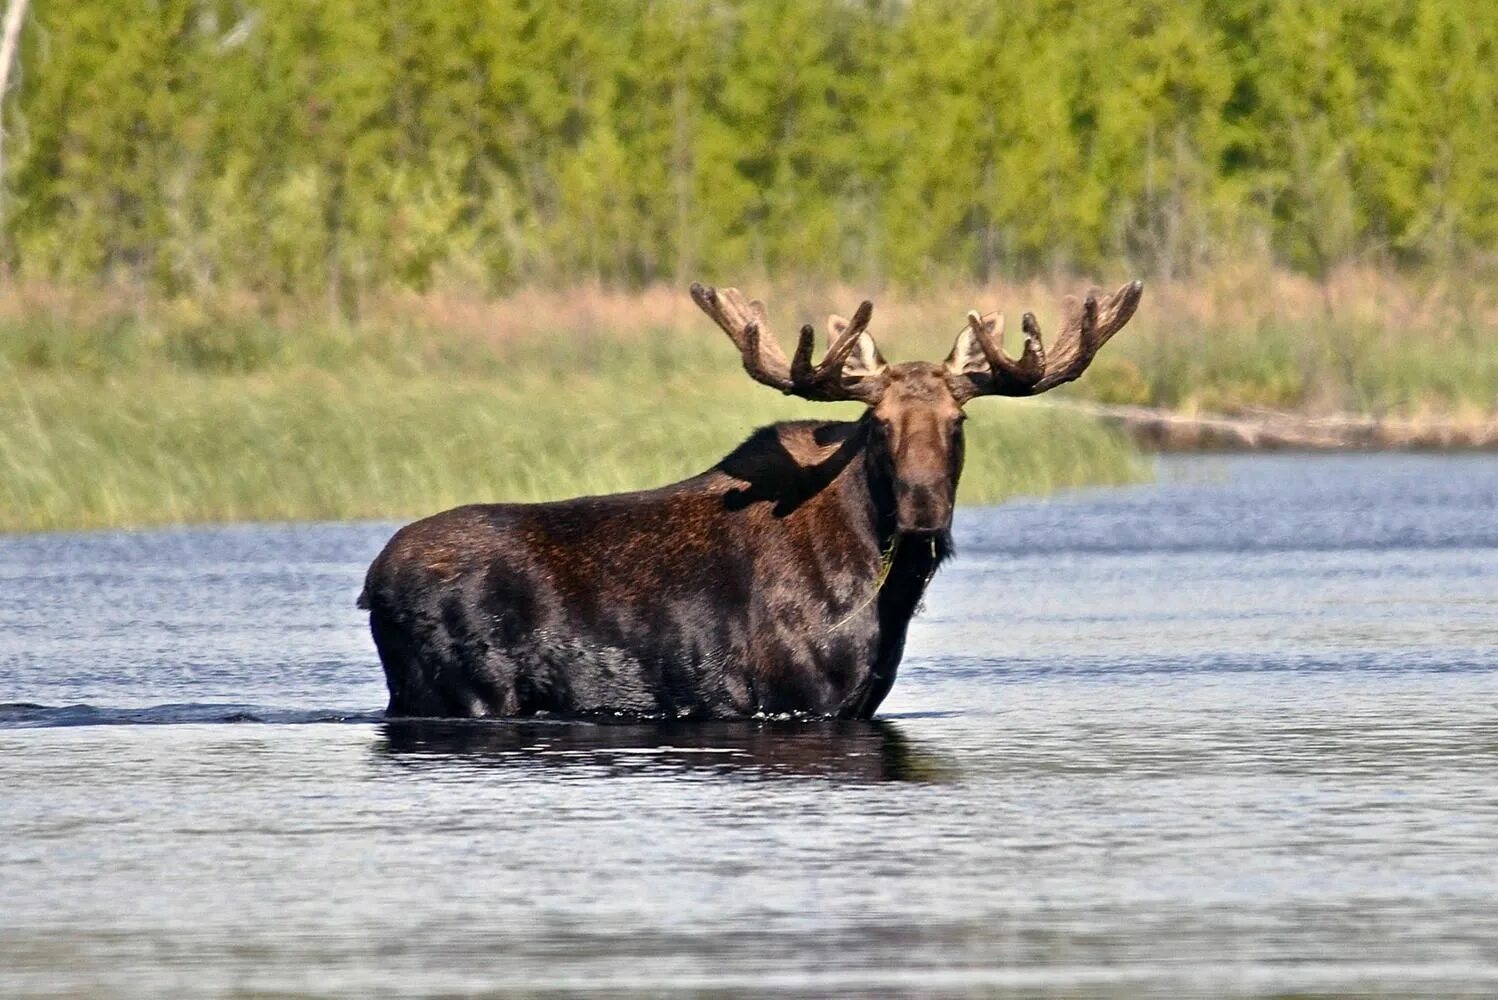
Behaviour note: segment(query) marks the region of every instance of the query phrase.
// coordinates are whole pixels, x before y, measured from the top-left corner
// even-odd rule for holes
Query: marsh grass
[[[856,416],[858,407],[803,404],[732,377],[641,382],[615,374],[567,379],[399,376],[375,369],[344,374],[301,369],[249,375],[155,372],[106,377],[68,372],[12,372],[0,377],[0,531],[52,530],[196,522],[413,517],[471,501],[529,501],[648,487],[682,478],[711,466],[758,425],[782,418]],[[976,408],[961,499],[978,503],[1090,483],[1131,481],[1144,472],[1133,452],[1119,437],[1075,416],[987,400]]]

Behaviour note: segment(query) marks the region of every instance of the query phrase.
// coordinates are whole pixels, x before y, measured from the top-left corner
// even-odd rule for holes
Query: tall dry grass
[[[658,286],[632,292],[596,287],[523,290],[497,300],[452,290],[424,295],[401,293],[361,301],[357,318],[333,314],[326,304],[226,294],[209,301],[158,301],[121,289],[82,291],[29,284],[0,297],[0,366],[115,372],[162,365],[179,369],[240,372],[303,366],[336,370],[362,364],[405,373],[448,371],[498,375],[535,367],[560,373],[636,365],[635,354],[658,367],[718,371],[731,354],[682,289]],[[1372,267],[1343,267],[1322,281],[1255,263],[1240,263],[1187,278],[1149,282],[1140,312],[1082,382],[1062,394],[1191,410],[1235,411],[1267,407],[1314,412],[1406,413],[1492,411],[1498,400],[1498,285],[1473,274],[1412,276]],[[849,313],[864,296],[876,301],[873,331],[891,359],[943,357],[969,308],[1004,309],[1016,331],[1020,312],[1035,311],[1044,331],[1055,329],[1064,295],[1083,292],[1093,283],[1087,278],[1059,277],[1012,283],[916,290],[815,287],[791,281],[742,281],[744,290],[768,302],[775,329],[787,344],[801,322],[821,323],[829,311]],[[1106,275],[1109,288],[1133,275]]]
[[[1475,274],[1414,276],[1369,266],[1340,267],[1324,281],[1260,264],[1238,263],[1188,278],[1150,281],[1137,318],[1099,361],[1100,370],[1125,368],[1131,386],[1094,375],[1077,388],[1101,392],[1148,393],[1128,401],[1183,405],[1275,402],[1317,410],[1363,406],[1493,405],[1498,388],[1497,353],[1483,350],[1498,330],[1498,284]],[[563,290],[529,289],[499,300],[453,294],[393,296],[368,305],[371,322],[484,344],[556,336],[630,338],[664,330],[697,337],[712,332],[683,289],[657,286],[634,292],[596,287]],[[1004,310],[1014,331],[1023,312],[1035,311],[1044,331],[1055,330],[1064,298],[1100,284],[1109,290],[1134,276],[1120,272],[1103,281],[1073,276],[929,289],[823,287],[791,282],[743,282],[743,289],[768,303],[776,328],[787,343],[802,322],[820,323],[829,312],[848,314],[866,296],[876,302],[874,330],[887,356],[942,358],[970,308]],[[1276,370],[1281,385],[1269,385],[1268,370]]]

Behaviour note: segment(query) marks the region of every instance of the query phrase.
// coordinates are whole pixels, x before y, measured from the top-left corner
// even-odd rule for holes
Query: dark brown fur
[[[680,483],[650,491],[545,504],[465,506],[409,525],[397,534],[370,568],[363,598],[386,672],[394,716],[585,715],[610,714],[709,717],[791,713],[848,717],[869,717],[887,692],[903,649],[906,625],[949,543],[944,532],[903,539],[881,588],[881,558],[895,535],[894,489],[877,449],[873,416],[856,423],[789,423],[762,429],[711,470]]]

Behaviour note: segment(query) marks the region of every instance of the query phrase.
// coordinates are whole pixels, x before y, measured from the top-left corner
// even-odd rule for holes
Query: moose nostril
[[[940,491],[936,488],[929,486],[919,486],[912,489],[912,496],[914,500],[924,506],[929,506],[938,502],[940,498]]]
[[[903,526],[908,530],[938,530],[944,526],[948,510],[943,491],[933,487],[908,484],[903,493],[902,516]]]

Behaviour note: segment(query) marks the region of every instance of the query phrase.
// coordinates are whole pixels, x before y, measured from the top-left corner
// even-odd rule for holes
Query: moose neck
[[[869,588],[879,586],[881,623],[885,616],[885,597],[914,594],[907,600],[888,603],[891,614],[906,606],[911,614],[928,579],[951,550],[949,533],[900,534],[893,475],[872,427],[871,416],[856,422],[790,422],[760,429],[713,470],[727,478],[721,503],[731,512],[766,503],[773,523],[791,524],[790,517],[811,518],[810,547],[841,568],[857,562]]]
[[[899,532],[895,501],[895,486],[888,462],[874,452],[874,439],[867,416],[854,431],[859,444],[856,474],[846,478],[845,485],[859,524],[850,524],[849,529],[868,532],[880,555],[867,585],[873,589],[878,640],[875,657],[866,674],[835,712],[844,718],[870,718],[893,686],[909,623],[919,607],[931,578],[952,549],[949,532],[908,534]]]
[[[867,417],[854,430],[858,443],[857,460],[839,481],[852,508],[849,530],[866,532],[880,553],[866,586],[872,588],[876,635],[875,655],[865,674],[835,711],[843,719],[870,719],[891,689],[905,646],[905,634],[923,598],[930,580],[951,550],[951,536],[945,531],[927,534],[900,534],[894,503],[894,483],[889,464],[873,452],[875,446]]]

